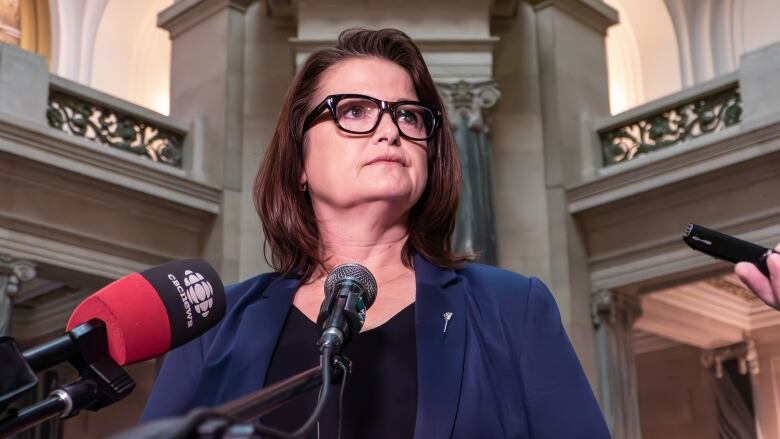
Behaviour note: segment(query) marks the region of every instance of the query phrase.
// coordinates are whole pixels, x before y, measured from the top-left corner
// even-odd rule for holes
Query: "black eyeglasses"
[[[358,134],[368,134],[376,129],[384,112],[389,112],[392,120],[402,136],[411,140],[427,140],[431,138],[440,124],[441,112],[433,109],[415,101],[408,101],[390,102],[359,94],[340,94],[327,96],[305,119],[303,131],[308,130],[325,109],[329,110],[333,120],[339,129],[349,133]]]

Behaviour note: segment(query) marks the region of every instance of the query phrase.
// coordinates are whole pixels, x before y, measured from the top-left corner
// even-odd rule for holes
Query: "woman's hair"
[[[262,222],[266,243],[271,253],[270,266],[285,275],[300,274],[307,281],[318,265],[325,268],[316,219],[308,194],[300,189],[300,180],[304,167],[304,119],[318,102],[312,102],[324,71],[343,61],[359,58],[377,58],[393,62],[405,69],[412,79],[418,98],[423,104],[443,110],[441,98],[419,50],[412,40],[403,32],[393,29],[370,30],[364,29],[349,29],[342,32],[335,47],[319,50],[311,54],[303,64],[293,80],[284,101],[274,134],[266,151],[255,181],[253,194],[257,212]],[[402,253],[403,263],[411,268],[414,252],[418,253],[436,265],[448,268],[457,268],[472,256],[454,253],[451,246],[461,182],[461,171],[456,145],[444,113],[440,127],[428,143],[428,181],[422,196],[412,208],[409,215],[409,236]]]

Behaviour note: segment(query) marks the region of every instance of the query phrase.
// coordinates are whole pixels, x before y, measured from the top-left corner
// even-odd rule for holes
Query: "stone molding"
[[[471,39],[442,39],[416,38],[412,37],[419,48],[434,80],[438,82],[456,82],[460,80],[466,80],[476,82],[492,80],[493,76],[492,70],[493,62],[493,51],[500,38],[490,37]],[[290,42],[293,47],[296,70],[312,52],[318,49],[335,46],[336,40],[332,38],[311,39],[291,38]]]
[[[570,198],[569,212],[577,213],[700,175],[728,166],[780,151],[780,144],[772,141],[780,136],[780,111],[771,119],[765,120],[759,125],[747,130],[740,126],[733,126],[722,131],[640,157],[599,170],[596,176],[582,183],[566,188]]]
[[[157,26],[168,31],[172,39],[173,38],[204,21],[213,15],[225,9],[231,9],[241,13],[245,13],[247,9],[255,0],[180,0],[161,12],[157,16]]]
[[[83,138],[79,138],[43,125],[31,123],[8,114],[0,113],[0,152],[12,154],[122,187],[213,214],[219,214],[222,195],[218,188],[189,178],[186,171],[157,163],[100,145]]]
[[[70,244],[36,234],[30,234],[0,227],[0,252],[10,254],[17,258],[33,260],[41,264],[47,264],[108,279],[115,279],[130,273],[140,271],[146,268],[150,265],[149,261],[130,259],[116,256],[114,250],[110,248],[110,244],[106,244],[105,248],[100,250],[86,248],[80,245]]]
[[[529,0],[528,3],[532,5],[537,13],[549,8],[555,8],[606,36],[607,29],[611,26],[619,22],[618,12],[600,0]]]

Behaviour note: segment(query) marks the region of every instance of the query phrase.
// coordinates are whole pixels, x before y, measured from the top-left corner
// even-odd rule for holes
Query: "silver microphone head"
[[[335,267],[327,277],[325,281],[324,290],[326,296],[331,292],[336,284],[340,281],[349,279],[359,284],[365,292],[363,299],[366,309],[371,307],[376,297],[377,291],[377,284],[375,279],[369,270],[360,264],[354,263],[346,263]]]

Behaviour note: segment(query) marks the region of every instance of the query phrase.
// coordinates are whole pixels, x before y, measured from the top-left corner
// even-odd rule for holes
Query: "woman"
[[[344,437],[491,438],[607,438],[608,431],[584,374],[564,330],[553,297],[539,280],[468,262],[468,256],[455,254],[450,248],[460,184],[460,169],[455,145],[439,95],[416,45],[400,30],[345,30],[336,47],[313,53],[301,67],[287,95],[276,130],[261,167],[255,187],[256,202],[276,273],[264,274],[228,288],[228,313],[218,327],[168,356],[146,410],[144,419],[181,414],[196,406],[211,406],[237,398],[317,364],[319,330],[314,323],[323,298],[323,282],[329,269],[344,262],[357,262],[369,268],[378,282],[378,294],[361,333],[344,350],[353,363],[344,403]],[[269,425],[292,429],[301,424],[312,409],[316,393],[262,419]],[[335,400],[320,420],[318,437],[336,437],[338,415]]]

